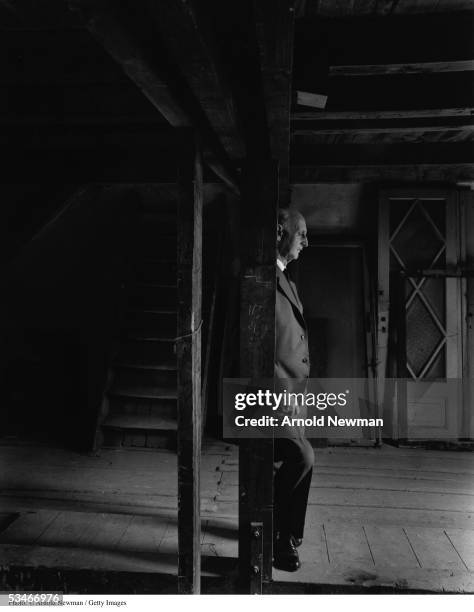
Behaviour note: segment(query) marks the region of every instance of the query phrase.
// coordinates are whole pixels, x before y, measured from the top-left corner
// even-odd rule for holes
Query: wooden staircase
[[[134,279],[129,282],[128,303],[119,348],[112,365],[108,386],[102,408],[101,438],[103,447],[175,448],[177,427],[177,372],[174,348],[177,320],[176,255],[176,207],[173,201],[157,209],[146,207],[139,222],[137,239],[136,258],[132,265]]]

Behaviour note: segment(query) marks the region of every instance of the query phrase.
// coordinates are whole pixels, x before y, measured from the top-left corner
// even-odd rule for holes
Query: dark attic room
[[[174,594],[344,595],[474,594],[474,0],[0,0],[0,137],[5,146],[0,183],[1,280],[0,321],[0,599],[17,605],[41,601],[50,594],[86,605],[115,595],[131,605],[135,596]],[[264,415],[263,388],[274,403]]]

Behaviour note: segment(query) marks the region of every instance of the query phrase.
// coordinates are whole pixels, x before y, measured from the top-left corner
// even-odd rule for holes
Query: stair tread
[[[157,416],[123,415],[108,415],[103,423],[103,426],[112,428],[121,429],[156,430],[177,430],[177,421],[169,418]]]
[[[153,342],[157,342],[174,343],[174,337],[165,337],[165,338],[153,336],[141,337],[134,337],[133,332],[129,332],[123,344],[124,347],[127,346],[127,340],[131,343],[136,342],[146,342],[148,341]]]
[[[139,370],[146,370],[169,371],[173,371],[177,370],[176,363],[171,362],[167,363],[136,363],[129,361],[122,360],[114,362],[114,368],[128,369]]]
[[[118,386],[109,390],[109,395],[115,397],[133,397],[138,398],[161,399],[177,399],[177,390],[172,388],[160,387],[153,387],[147,388],[143,386],[139,388],[129,387],[122,387]]]
[[[146,335],[142,333],[134,332],[132,331],[127,334],[127,339],[133,341],[150,341],[171,342],[175,342],[175,336],[152,335],[151,333]]]
[[[139,289],[148,288],[174,289],[173,290],[177,289],[177,285],[175,284],[170,284],[154,282],[136,282],[134,288],[141,288]]]
[[[128,311],[130,313],[145,313],[160,314],[171,315],[176,314],[176,309],[158,308],[129,308]]]
[[[177,263],[177,259],[161,259],[149,257],[143,257],[136,261],[136,265],[152,263],[153,264],[160,264],[167,265],[172,264],[176,265]]]

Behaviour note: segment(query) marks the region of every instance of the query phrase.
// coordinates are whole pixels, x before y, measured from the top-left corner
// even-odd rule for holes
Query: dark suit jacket
[[[297,379],[305,383],[310,371],[309,354],[306,323],[303,316],[303,308],[298,296],[295,284],[289,281],[277,265],[276,317],[276,345],[275,368],[275,379]]]
[[[296,393],[301,393],[305,392],[310,370],[309,354],[306,323],[303,316],[303,308],[298,296],[295,284],[288,281],[285,275],[277,266],[276,315],[276,345],[274,374],[275,378],[275,392],[281,392],[285,391]],[[304,435],[304,428],[285,426],[284,431],[280,430],[279,435],[285,437],[300,437]],[[300,410],[296,415],[294,405],[289,404],[282,407],[278,412],[297,416],[304,417],[307,410]]]

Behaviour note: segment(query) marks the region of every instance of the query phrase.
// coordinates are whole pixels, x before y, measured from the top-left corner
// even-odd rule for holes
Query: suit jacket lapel
[[[306,326],[303,315],[303,310],[302,305],[297,294],[296,288],[293,282],[293,289],[290,285],[286,277],[281,270],[277,267],[277,290],[280,290],[291,303],[296,310],[304,326]]]

